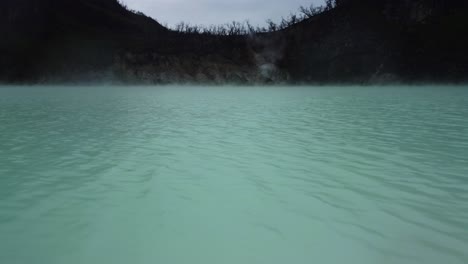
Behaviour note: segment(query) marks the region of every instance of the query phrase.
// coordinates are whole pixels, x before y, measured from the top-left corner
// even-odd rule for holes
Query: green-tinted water
[[[39,264],[216,263],[278,263],[441,264],[468,263],[468,89],[452,87],[414,87],[228,88],[153,88],[81,88],[49,87],[17,88],[0,88],[0,264]]]

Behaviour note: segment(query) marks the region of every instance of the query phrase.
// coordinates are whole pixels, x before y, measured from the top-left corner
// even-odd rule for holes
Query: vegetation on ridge
[[[302,6],[299,9],[299,13],[292,13],[286,17],[282,17],[279,23],[274,22],[271,18],[266,21],[267,26],[253,26],[248,20],[243,22],[233,21],[229,23],[218,25],[211,25],[207,26],[203,25],[195,25],[185,22],[180,22],[170,29],[180,33],[193,34],[200,34],[220,36],[245,35],[253,34],[268,33],[284,30],[299,23],[330,10],[336,7],[336,3],[334,1],[328,0],[326,6],[316,6],[312,4],[306,7]]]

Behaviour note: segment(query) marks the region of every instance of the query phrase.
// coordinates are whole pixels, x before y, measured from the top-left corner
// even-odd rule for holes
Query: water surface
[[[307,87],[301,88],[193,87],[2,87],[0,94],[0,263],[10,264],[169,263],[238,263],[293,264],[328,263],[457,264],[468,263],[468,90],[463,87]]]

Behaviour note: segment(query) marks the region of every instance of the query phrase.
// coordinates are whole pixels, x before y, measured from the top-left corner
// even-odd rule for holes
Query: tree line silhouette
[[[238,36],[254,34],[269,33],[283,30],[317,15],[321,14],[334,8],[342,1],[338,0],[326,0],[324,6],[316,6],[312,4],[309,6],[302,6],[298,9],[299,13],[291,13],[288,17],[283,17],[279,23],[277,23],[270,19],[267,20],[265,26],[253,26],[248,20],[243,22],[233,21],[229,23],[214,25],[199,25],[186,22],[181,22],[172,27],[164,24],[165,27],[174,32],[177,32],[182,34],[199,35],[222,36]],[[136,14],[146,16],[141,12],[130,9],[122,0],[117,0],[124,8]]]
[[[211,25],[207,26],[203,25],[195,25],[185,22],[181,22],[172,27],[167,27],[170,29],[177,32],[185,34],[198,34],[220,36],[237,36],[253,34],[269,33],[283,30],[310,18],[335,8],[337,4],[337,0],[326,0],[325,5],[323,6],[316,6],[312,4],[309,6],[301,6],[298,13],[292,13],[286,17],[282,17],[281,21],[277,23],[270,19],[266,20],[266,26],[253,26],[248,20],[243,22],[233,21],[229,23],[217,25]]]

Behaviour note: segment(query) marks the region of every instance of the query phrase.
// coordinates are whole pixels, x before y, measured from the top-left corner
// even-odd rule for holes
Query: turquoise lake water
[[[131,263],[204,264],[215,263],[308,264],[312,263],[401,264],[468,264],[468,87],[327,87],[279,88],[216,87],[0,87],[0,264],[118,264]]]

